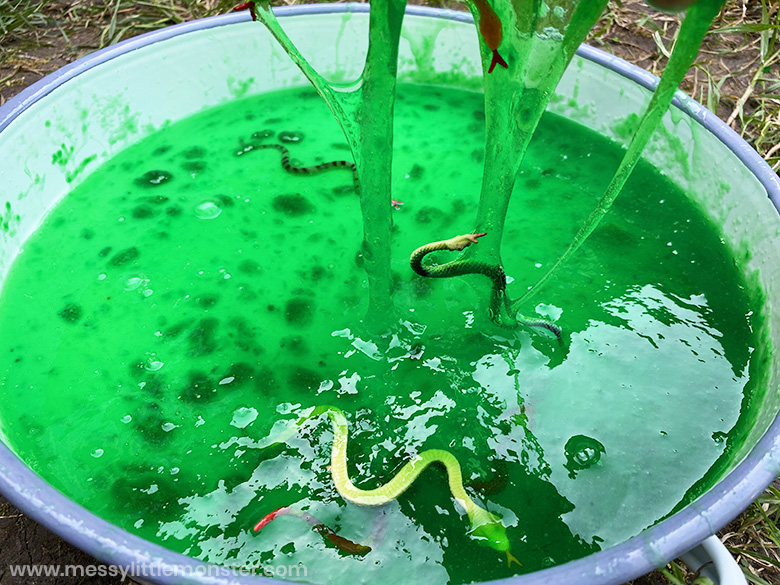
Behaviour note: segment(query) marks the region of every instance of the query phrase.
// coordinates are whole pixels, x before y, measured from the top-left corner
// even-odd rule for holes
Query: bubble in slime
[[[412,515],[426,526],[434,516],[450,516],[444,538],[452,541],[444,549],[467,552],[475,569],[463,573],[451,554],[446,561],[463,582],[514,573],[521,562],[524,570],[533,570],[550,563],[547,553],[535,557],[524,540],[521,515],[532,515],[537,508],[531,502],[513,510],[500,505],[496,507],[486,488],[491,471],[499,475],[499,463],[484,456],[491,441],[517,441],[513,435],[533,418],[533,402],[502,415],[500,405],[494,405],[484,424],[485,428],[474,433],[485,442],[480,456],[464,458],[469,445],[461,445],[458,458],[451,452],[460,422],[449,429],[443,444],[450,448],[437,450],[438,458],[425,457],[430,450],[418,449],[422,444],[419,437],[407,442],[398,439],[389,450],[393,456],[376,452],[376,446],[382,436],[388,441],[399,420],[392,421],[382,431],[371,428],[374,410],[391,405],[393,400],[415,400],[414,394],[427,391],[411,382],[416,373],[411,370],[388,384],[387,392],[369,408],[358,413],[349,409],[358,405],[349,401],[362,376],[342,376],[337,380],[319,380],[317,374],[300,367],[291,370],[286,383],[293,388],[286,404],[278,404],[272,395],[234,410],[230,424],[233,428],[244,429],[273,412],[283,415],[272,430],[273,420],[261,421],[246,436],[227,440],[221,449],[236,447],[236,452],[254,450],[263,464],[278,460],[291,463],[288,450],[301,450],[301,461],[317,460],[318,451],[332,443],[334,461],[340,444],[338,465],[331,464],[330,476],[335,488],[349,500],[348,482],[354,481],[361,485],[352,494],[354,503],[367,505],[359,500],[368,492],[381,490],[383,498],[377,505],[401,510],[412,501],[425,504],[414,506]],[[518,302],[506,298],[506,283],[486,275],[481,267],[491,267],[492,272],[504,274],[501,246],[506,240],[501,237],[516,174],[558,79],[545,79],[546,86],[526,87],[524,75],[535,74],[534,68],[549,69],[560,75],[582,39],[603,8],[590,4],[583,8],[568,7],[574,14],[561,39],[555,39],[562,49],[549,57],[549,62],[523,60],[527,55],[544,53],[533,49],[534,43],[548,41],[530,33],[549,24],[538,14],[516,14],[506,6],[495,6],[495,15],[502,22],[512,22],[517,30],[526,30],[527,35],[510,36],[505,31],[502,40],[508,46],[496,48],[495,37],[484,39],[483,58],[487,72],[494,64],[496,50],[507,64],[506,71],[501,65],[485,76],[485,117],[486,139],[482,193],[473,226],[469,225],[461,233],[474,234],[462,259],[448,261],[447,255],[455,253],[463,240],[454,243],[436,268],[446,269],[455,265],[473,268],[473,284],[484,296],[482,309],[488,319],[473,314],[466,318],[476,320],[490,332],[490,336],[504,338],[494,343],[500,351],[481,355],[483,374],[506,365],[506,377],[518,384],[527,383],[528,372],[518,372],[518,360],[529,359],[528,353],[521,355],[516,346],[534,344],[541,348],[538,355],[547,357],[549,367],[560,367],[567,359],[568,340],[565,322],[560,325],[564,331],[562,346],[538,333],[532,318],[518,314],[518,308],[542,287],[532,287]],[[299,62],[304,71],[315,80],[315,86],[338,114],[355,159],[364,232],[361,252],[355,258],[368,272],[370,297],[365,319],[351,328],[333,332],[332,337],[357,351],[371,361],[389,360],[395,354],[406,368],[426,354],[429,348],[419,345],[424,335],[417,323],[397,318],[399,290],[408,295],[409,287],[431,287],[425,276],[405,282],[400,288],[393,276],[391,253],[394,209],[390,202],[393,107],[395,81],[393,76],[384,74],[397,55],[392,43],[371,43],[362,84],[352,93],[332,87],[313,73],[303,61]],[[607,188],[606,194],[565,253],[561,262],[568,259],[586,240],[604,216],[636,164],[644,143],[667,107],[677,83],[693,58],[701,38],[720,5],[703,2],[690,9],[680,36],[679,46],[647,113],[639,124],[632,143],[622,159],[618,173]],[[179,366],[183,377],[189,377],[180,400],[198,406],[214,400],[211,394],[220,395],[221,387],[233,388],[243,383],[261,387],[274,387],[273,375],[250,361],[226,364],[222,371],[185,372],[186,366],[172,363],[158,355],[149,355],[128,365],[142,389],[152,395],[164,395],[172,389],[166,381],[158,378],[157,373]],[[274,333],[258,332],[250,319],[232,319],[227,325],[216,317],[221,303],[219,294],[202,294],[194,300],[204,314],[194,322],[161,323],[159,334],[174,347],[187,347],[186,352],[206,363],[223,337],[236,338],[248,355],[262,350],[257,338]],[[286,512],[311,525],[320,540],[296,536],[276,551],[296,552],[295,546],[327,546],[326,539],[331,545],[329,550],[370,560],[371,556],[360,543],[362,535],[336,525],[332,516],[326,521],[321,521],[315,492],[327,493],[326,481],[313,480],[314,490],[299,501],[286,492],[267,497],[268,504],[276,500]],[[183,212],[173,193],[162,189],[173,188],[177,178],[176,173],[153,169],[138,177],[137,193],[146,193],[134,199],[130,214],[138,220],[162,218],[171,223]],[[125,291],[137,293],[139,300],[152,297],[155,280],[144,273],[135,273],[138,261],[149,252],[135,247],[120,248],[105,246],[96,254],[106,266],[106,279],[123,278]],[[329,161],[291,164],[289,152],[268,143],[275,133],[283,141],[283,133],[272,132],[269,136],[249,136],[230,154],[253,172],[249,156],[261,156],[261,151],[277,150],[282,160],[272,152],[263,153],[280,169],[279,176],[285,177],[299,169],[317,169],[334,175],[336,169],[347,165],[332,165]],[[318,320],[316,310],[322,302],[319,296],[301,291],[293,294],[283,307],[267,305],[267,313],[282,313],[291,333],[300,332]],[[605,465],[611,453],[609,445],[605,447],[595,438],[578,435],[585,444],[566,447],[567,473],[580,477],[597,465]],[[166,444],[168,435],[177,432],[177,423],[162,420],[157,412],[160,408],[150,408],[139,411],[140,415],[125,423],[137,426],[144,442],[162,447]],[[125,491],[143,501],[166,489],[171,491],[158,502],[180,501],[170,483],[154,480],[154,475],[140,468],[124,474]],[[210,498],[193,497],[189,503],[191,512],[197,516],[196,500],[201,499],[200,514],[210,508],[204,500],[218,498],[220,493],[251,492],[255,474],[245,463],[231,468],[232,476],[222,478]],[[371,7],[371,34],[398,39],[403,5],[377,2]],[[311,199],[300,194],[278,195],[272,202],[273,210],[285,216],[287,225],[301,231],[297,221],[311,216]],[[197,202],[193,207],[193,215],[203,224],[223,219],[240,204],[240,197],[216,196]],[[177,537],[187,548],[186,553],[211,559],[216,549],[207,550],[198,539],[188,539],[186,523],[170,520],[161,524],[156,536],[164,541]],[[458,353],[459,339],[432,339],[425,341],[434,346],[438,341],[443,349],[426,360],[426,368],[438,375],[448,376],[450,372],[464,372],[463,365],[448,368],[446,356]],[[224,536],[240,540],[247,538],[237,527],[243,524],[248,530],[263,513],[271,512],[263,501],[261,506],[249,506],[239,513]],[[288,522],[283,528],[277,527],[281,519],[266,523],[261,534],[239,547],[248,562],[253,554],[247,550],[263,539],[274,539],[274,530],[285,535],[300,533],[301,523]],[[302,413],[315,404],[303,402],[307,394],[319,402],[326,398],[344,400],[343,408],[317,406],[322,414],[327,414],[333,424],[333,436],[328,435],[327,426]],[[363,437],[353,455],[359,463],[349,474],[346,456],[347,417],[355,417],[351,422],[362,429]],[[561,553],[563,560],[576,557],[598,548],[600,539],[569,535],[569,550]],[[84,304],[75,300],[62,306],[58,316],[63,323],[82,325],[91,311],[83,309]],[[207,156],[189,149],[184,155],[190,166],[185,168],[194,176],[205,170],[199,164],[209,166],[214,155]],[[283,44],[287,42],[268,7],[258,6],[254,9],[259,19],[266,21]],[[303,349],[313,341],[299,335],[281,335],[283,343],[299,354],[308,353]],[[351,511],[370,519],[377,532],[393,533],[397,526],[384,526],[379,515],[386,511]],[[439,461],[446,470],[446,476],[437,477],[433,467],[420,477],[407,471],[416,462],[426,465]],[[509,529],[509,536],[486,540],[479,531],[494,525]],[[265,269],[249,258],[239,270],[249,277]],[[496,562],[501,556],[490,552],[508,553],[512,543],[512,558],[517,558],[518,563],[499,567]],[[297,438],[291,435],[283,441],[272,442],[279,434],[288,435],[292,427],[308,432],[312,437]],[[463,402],[473,408],[471,416],[481,408],[482,397],[473,392]],[[481,483],[482,493],[475,493],[469,482],[457,477],[456,467],[466,469],[473,486]],[[459,291],[457,283],[446,283],[446,289],[437,289],[434,299]],[[434,396],[426,408],[441,409],[451,398]],[[523,492],[516,470],[506,482],[517,491]],[[134,474],[148,474],[149,485],[142,488],[140,483],[132,483]],[[289,506],[300,504],[317,515],[304,511],[294,514],[289,513]],[[442,423],[422,433],[431,436],[445,432]],[[382,539],[371,533],[372,552],[380,550]],[[477,22],[487,13],[483,5],[474,5]],[[325,277],[312,266],[309,276],[316,283]],[[449,501],[451,493],[457,505],[444,512],[437,510]],[[245,286],[236,299],[246,302],[251,298]],[[329,395],[328,383],[340,385],[342,392]],[[467,207],[456,210],[453,217],[467,215],[473,211]],[[566,506],[565,500],[548,497],[548,504]],[[165,510],[150,510],[149,517],[165,517]],[[614,307],[616,315],[633,310],[629,304],[622,308]],[[625,238],[624,231],[612,226],[611,235]],[[383,366],[363,378],[381,377]],[[472,498],[487,499],[486,509],[474,502]],[[663,312],[664,300],[661,294],[655,311]],[[221,275],[226,282],[236,277],[234,273],[226,272]],[[395,481],[398,488],[384,493],[385,488]],[[452,380],[447,383],[456,389],[462,380]],[[397,497],[408,490],[418,490],[417,494]],[[96,449],[91,456],[98,459],[105,455]],[[425,215],[418,213],[416,222],[424,224]],[[361,476],[369,480],[371,486],[362,487]],[[352,189],[351,178],[347,172],[346,188]],[[652,299],[657,292],[650,290],[642,292]],[[458,275],[471,274],[467,269],[458,268]],[[498,430],[518,423],[511,432]],[[506,456],[513,450],[505,445],[501,448]],[[549,276],[540,278],[541,283],[551,283]],[[448,238],[455,233],[441,233],[440,238]],[[488,233],[474,244],[477,234]],[[542,471],[546,464],[541,460],[537,464]],[[113,486],[117,493],[122,493],[122,486]],[[142,533],[144,522],[134,528]],[[401,227],[400,213],[394,222]],[[553,332],[551,326],[543,325],[542,329]],[[344,543],[346,535],[356,540]],[[476,555],[485,555],[479,561],[473,561]],[[165,240],[164,232],[159,232],[159,240]],[[534,442],[530,433],[524,440]],[[301,465],[302,477],[306,477],[305,468]],[[538,322],[551,322],[540,316]],[[193,484],[197,481],[190,476],[187,480]],[[416,242],[415,246],[425,244],[425,240]],[[548,273],[554,275],[558,264]],[[693,306],[696,300],[692,297],[688,302]],[[460,359],[461,363],[469,363],[468,358]],[[305,417],[295,424],[296,416]],[[501,150],[498,145],[512,145]],[[427,327],[436,328],[434,320]],[[465,512],[469,519],[458,517]],[[421,105],[425,101],[415,95]],[[517,124],[505,124],[510,119]],[[475,521],[473,515],[483,515]],[[254,237],[249,233],[247,243]],[[531,334],[524,326],[530,325]],[[468,326],[462,335],[468,335]]]

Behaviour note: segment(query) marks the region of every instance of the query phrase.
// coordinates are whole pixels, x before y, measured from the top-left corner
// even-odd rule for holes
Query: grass
[[[237,0],[149,0],[138,2],[119,0],[52,1],[0,0],[0,104],[25,86],[83,54],[150,30],[198,18],[229,12]],[[705,40],[698,60],[683,84],[683,89],[715,112],[750,143],[777,172],[780,166],[780,0],[730,0]],[[656,13],[638,0],[613,1],[591,34],[589,42],[655,73],[660,73],[676,40],[680,17]],[[777,585],[780,581],[780,483],[776,482],[743,514],[718,534],[740,564],[749,582],[758,585]],[[680,563],[671,563],[662,570],[633,581],[634,585],[669,583],[676,585],[706,585],[702,577],[685,569]],[[422,0],[422,3],[451,8],[460,8],[451,0]],[[284,0],[286,4],[301,3],[296,0]],[[0,509],[0,516],[13,512]]]
[[[746,511],[735,524],[733,530],[724,531],[720,538],[745,569],[749,581],[758,585],[772,585],[780,583],[780,530],[777,525],[780,520],[780,492],[776,481]]]
[[[38,27],[45,26],[46,20],[41,12],[44,2],[28,2],[24,0],[0,0],[0,39],[4,39],[13,36],[17,30],[26,33],[33,31]]]
[[[721,117],[760,153],[776,172],[780,167],[780,45],[778,38],[780,27],[779,0],[729,1],[705,41],[698,60],[682,88]],[[591,42],[657,74],[661,72],[676,37],[680,18],[674,15],[651,14],[640,2],[624,1],[622,7],[613,2],[591,38]]]
[[[747,76],[748,82],[743,92],[737,99],[731,112],[726,120],[729,125],[737,123],[743,137],[753,144],[776,172],[780,166],[780,118],[777,114],[780,110],[780,44],[778,38],[780,27],[780,11],[776,2],[773,7],[767,0],[763,0],[753,6],[753,19],[749,22],[740,14],[731,22],[719,27],[712,34],[717,35],[742,34],[744,41],[739,50],[748,50],[755,54],[755,59],[748,64],[754,74]],[[747,67],[740,70],[743,74],[749,71]]]

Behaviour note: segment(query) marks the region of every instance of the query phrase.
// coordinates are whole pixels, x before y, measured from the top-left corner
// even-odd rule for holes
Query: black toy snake
[[[511,315],[506,294],[506,276],[502,266],[468,259],[459,259],[439,265],[423,265],[423,257],[435,251],[445,250],[454,251],[461,251],[473,243],[478,243],[478,238],[487,234],[483,233],[456,236],[452,238],[427,244],[414,250],[410,258],[411,268],[418,274],[425,277],[442,278],[472,274],[481,274],[489,278],[492,283],[492,289],[489,309],[492,321],[501,324],[501,313],[503,308]],[[515,312],[513,318],[517,325],[546,329],[553,333],[560,342],[561,336],[561,329],[554,322],[544,319],[527,317]]]

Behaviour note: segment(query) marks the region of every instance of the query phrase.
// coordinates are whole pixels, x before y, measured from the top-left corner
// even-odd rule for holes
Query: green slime
[[[115,157],[63,200],[19,255],[0,296],[2,431],[8,444],[54,487],[114,524],[168,548],[223,565],[256,568],[304,563],[310,582],[370,581],[465,583],[515,575],[502,555],[473,538],[439,468],[429,468],[402,497],[378,510],[347,504],[336,492],[328,466],[332,433],[328,424],[308,424],[287,446],[269,450],[262,440],[292,424],[307,407],[337,403],[350,422],[349,475],[362,490],[382,485],[417,452],[443,448],[459,459],[471,497],[504,521],[513,554],[532,572],[626,540],[717,481],[761,405],[755,398],[760,299],[752,298],[718,232],[674,185],[641,162],[612,211],[559,276],[547,284],[547,302],[535,309],[564,323],[570,339],[565,349],[535,334],[498,327],[485,316],[481,276],[436,280],[418,277],[408,268],[408,250],[442,232],[467,232],[480,183],[485,113],[482,94],[422,86],[399,87],[393,184],[404,206],[393,213],[390,268],[395,303],[404,310],[386,335],[365,336],[359,318],[368,308],[359,205],[348,170],[332,170],[315,177],[286,174],[275,150],[246,151],[248,144],[282,141],[299,167],[340,159],[350,152],[337,125],[312,90],[293,90],[240,101],[171,126]],[[562,118],[546,115],[530,145],[508,211],[504,240],[515,252],[504,259],[510,273],[543,272],[599,199],[622,155],[622,149]],[[374,548],[362,559],[344,556],[298,518],[280,518],[255,535],[251,526],[272,510],[289,504],[305,510],[345,538]]]
[[[374,361],[381,361],[393,347],[406,347],[400,335],[393,300],[399,281],[393,278],[391,248],[393,224],[389,203],[393,160],[393,128],[398,48],[405,1],[379,0],[372,3],[369,28],[369,48],[362,76],[352,87],[336,87],[319,76],[302,58],[280,27],[268,5],[260,5],[256,12],[311,81],[336,116],[352,151],[360,180],[360,204],[364,230],[360,258],[368,276],[369,296],[366,318],[356,329],[375,332],[368,342],[346,328],[344,334]],[[485,150],[481,194],[474,232],[486,230],[491,236],[484,245],[470,247],[465,257],[504,266],[500,246],[509,240],[505,223],[519,168],[553,91],[576,49],[604,9],[605,1],[582,3],[567,0],[545,4],[538,2],[496,4],[495,10],[501,20],[504,39],[499,49],[511,65],[508,70],[485,75]],[[525,302],[542,284],[547,284],[551,276],[582,246],[611,207],[639,160],[641,152],[669,105],[675,89],[695,57],[704,34],[723,3],[717,0],[704,0],[689,10],[667,70],[611,183],[564,253],[515,305]],[[601,442],[586,435],[577,435],[590,447],[571,453],[572,437],[564,450],[570,479],[577,479],[577,473],[599,463],[606,450]],[[219,320],[202,318],[187,337],[193,358],[216,351],[215,335]],[[300,294],[287,302],[284,315],[289,325],[310,325],[314,320],[312,308],[321,291]],[[212,399],[218,365],[209,371],[189,371],[186,393],[193,402]],[[223,371],[218,386],[256,378],[264,385],[273,385],[273,371],[259,373],[247,362],[240,362]],[[573,558],[593,549],[605,539],[594,532],[584,538],[581,528],[571,533],[573,547],[567,554]],[[294,216],[312,214],[308,201],[297,193],[275,199],[278,208]],[[221,195],[198,206],[201,219],[216,219],[232,197]],[[549,367],[564,369],[569,362],[565,353],[574,350],[574,329],[570,348],[542,351]],[[140,252],[134,246],[113,254],[108,264],[122,266],[135,263]],[[69,301],[58,313],[68,323],[78,323],[83,316],[80,304]],[[173,179],[170,173],[152,170],[137,180],[157,187]],[[159,427],[167,433],[179,426],[169,421],[158,425],[152,410],[141,417],[144,429]],[[311,371],[295,374],[293,383],[312,390],[319,376]],[[147,354],[147,360],[136,362],[131,368],[155,371],[166,364]],[[140,273],[124,282],[130,288],[147,286],[147,277]],[[238,336],[253,329],[247,321],[231,322]],[[259,415],[255,407],[243,407],[239,419],[249,415],[247,426]],[[405,395],[390,392],[393,383],[386,379],[379,391],[392,399]],[[658,291],[643,289],[636,294],[645,301],[655,296]],[[491,50],[481,42],[483,65],[490,62]],[[146,219],[155,215],[151,207],[133,214]],[[424,328],[406,327],[415,339],[422,335]],[[498,323],[510,324],[515,315],[499,316]],[[178,324],[171,335],[174,339],[187,326]],[[528,420],[524,412],[518,414],[523,430]],[[306,402],[290,402],[289,412]],[[157,483],[142,492],[157,493]],[[101,458],[105,450],[99,448],[92,455]],[[186,553],[203,555],[203,551],[187,549]],[[256,357],[262,353],[260,344],[253,349]],[[510,364],[505,346],[501,358]],[[472,579],[488,579],[483,571]],[[301,350],[302,338],[291,343]],[[721,468],[728,449],[720,453]],[[450,331],[452,342],[458,339],[458,333]],[[481,17],[476,6],[472,5],[477,20]],[[728,431],[719,431],[722,442]],[[147,391],[146,379],[139,386]],[[327,358],[318,363],[327,367]],[[536,249],[535,261],[542,257]]]

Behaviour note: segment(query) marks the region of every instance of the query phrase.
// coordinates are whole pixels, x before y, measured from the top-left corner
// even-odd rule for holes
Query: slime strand
[[[488,46],[480,45],[485,73],[483,77],[485,97],[485,159],[476,223],[476,232],[490,232],[496,236],[482,246],[468,250],[465,255],[477,257],[481,260],[501,264],[500,248],[507,211],[517,172],[523,160],[528,146],[555,88],[579,45],[603,11],[608,0],[595,0],[591,2],[557,2],[565,9],[563,18],[558,21],[540,18],[538,1],[530,11],[528,3],[519,1],[515,3],[498,3],[493,7],[500,21],[507,24],[503,32],[502,51],[510,66],[507,75],[495,76],[487,74],[493,55]],[[470,5],[476,20],[480,18],[479,3],[487,0],[472,0]]]
[[[507,27],[507,36],[499,39],[512,67],[507,67],[509,74],[498,77],[489,75],[494,66],[491,45],[496,41],[495,32],[489,33],[485,44],[480,45],[484,72],[485,114],[485,155],[481,189],[476,221],[477,231],[495,233],[495,237],[483,246],[472,248],[464,253],[463,257],[483,265],[493,265],[491,273],[503,272],[500,249],[507,212],[516,177],[532,137],[561,77],[579,45],[602,13],[608,0],[576,3],[570,0],[553,1],[547,17],[542,17],[540,2],[529,3],[517,1],[510,4],[497,4],[493,11],[500,32],[500,22],[514,24]],[[490,294],[491,317],[497,324],[512,327],[519,323],[547,328],[560,340],[560,329],[549,321],[528,319],[515,310],[505,295],[505,284],[499,288],[494,285]],[[475,18],[482,24],[487,0],[470,0],[470,7]],[[554,7],[563,15],[559,21],[551,20]],[[488,16],[489,31],[494,28]],[[497,308],[505,309],[502,314]]]
[[[394,477],[380,487],[370,490],[364,490],[356,487],[349,478],[347,464],[348,422],[343,412],[335,406],[320,406],[312,408],[286,429],[272,444],[286,441],[307,421],[326,414],[332,423],[334,436],[332,445],[330,471],[337,491],[347,501],[360,506],[381,506],[391,502],[404,493],[430,464],[438,463],[446,469],[450,491],[457,504],[466,512],[470,523],[470,533],[478,538],[479,543],[490,547],[506,555],[508,566],[513,563],[523,566],[510,552],[510,545],[505,528],[498,517],[478,505],[468,496],[463,485],[461,467],[455,456],[445,450],[431,449],[418,454],[408,461]],[[261,528],[273,519],[267,517],[257,524]]]
[[[369,283],[369,306],[367,318],[377,330],[386,328],[393,316],[390,238],[392,226],[391,207],[386,204],[391,200],[391,188],[394,111],[399,44],[406,0],[373,0],[371,4],[369,19],[369,44],[362,76],[362,93],[356,116],[361,132],[358,148],[353,150],[361,181],[361,210],[363,221],[363,255]]]
[[[622,160],[602,197],[595,208],[582,224],[573,240],[551,268],[519,299],[512,302],[512,306],[521,305],[537,292],[581,246],[608,212],[637,164],[646,145],[658,126],[670,105],[679,85],[698,54],[699,48],[712,22],[724,4],[724,0],[702,0],[690,8],[681,26],[677,41],[657,87]]]
[[[392,130],[399,42],[406,0],[373,0],[369,16],[369,46],[362,75],[348,90],[343,87],[337,89],[312,68],[280,26],[268,2],[255,3],[256,16],[267,28],[325,101],[338,121],[351,149],[360,181],[360,200],[363,223],[363,257],[369,285],[369,305],[367,319],[369,325],[378,330],[385,329],[394,314],[391,294],[392,282],[390,267],[390,234],[392,226],[391,210],[387,204],[391,200]]]

